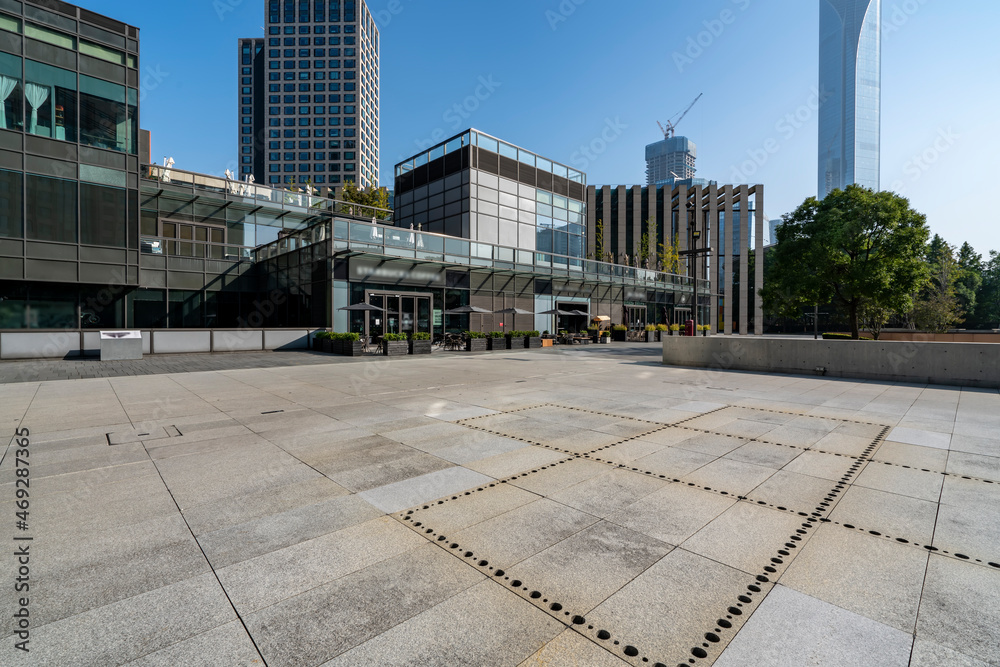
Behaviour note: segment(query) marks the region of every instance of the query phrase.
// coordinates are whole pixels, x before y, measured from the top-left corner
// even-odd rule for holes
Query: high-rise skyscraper
[[[673,136],[646,146],[645,152],[647,167],[647,185],[654,185],[695,178],[697,151],[695,144],[687,138],[682,136]]]
[[[334,187],[352,181],[361,187],[376,186],[379,178],[379,32],[364,0],[265,0],[266,37],[239,40],[240,93],[239,98],[239,172],[242,180],[252,173],[256,182],[276,185],[292,183]]]
[[[855,183],[878,191],[880,182],[881,0],[820,0],[820,16],[819,89],[820,93],[818,156],[818,197],[822,199],[831,191]]]

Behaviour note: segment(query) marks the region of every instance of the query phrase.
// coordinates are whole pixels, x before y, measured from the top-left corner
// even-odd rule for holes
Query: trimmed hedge
[[[427,332],[415,332],[410,335],[410,340],[431,340],[431,334]]]
[[[488,333],[482,332],[465,331],[465,335],[469,338],[478,339],[484,339],[490,337]]]
[[[356,333],[319,332],[315,336],[315,338],[320,340],[341,341],[348,341],[355,342],[360,340],[360,334]]]
[[[383,336],[383,341],[407,341],[408,339],[407,334],[400,334],[388,333]]]

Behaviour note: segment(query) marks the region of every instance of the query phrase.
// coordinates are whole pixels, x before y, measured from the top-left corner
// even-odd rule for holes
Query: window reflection
[[[76,89],[76,74],[72,72],[26,59],[24,93],[27,104],[27,131],[33,134],[68,141],[76,141],[77,94]]]

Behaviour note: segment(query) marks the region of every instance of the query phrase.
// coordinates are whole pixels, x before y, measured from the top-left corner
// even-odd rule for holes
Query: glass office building
[[[585,205],[586,177],[582,172],[476,130],[471,129],[395,166],[395,220],[397,225],[433,232],[550,255],[558,262],[580,267],[586,248]]]
[[[880,188],[881,0],[820,0],[819,88],[820,92],[818,154],[818,197],[823,198],[830,192],[854,183],[876,190]]]
[[[256,182],[276,186],[308,183],[318,187],[339,186],[351,180],[362,187],[377,186],[379,174],[379,32],[364,0],[265,0],[266,38],[239,39],[239,176],[242,181],[252,174]]]

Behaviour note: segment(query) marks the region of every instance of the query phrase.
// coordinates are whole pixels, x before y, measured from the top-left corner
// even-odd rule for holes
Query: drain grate
[[[162,439],[172,437],[177,437],[182,435],[176,426],[171,425],[162,427],[129,429],[125,429],[106,433],[106,437],[109,445],[115,445],[132,444],[145,441]]]

